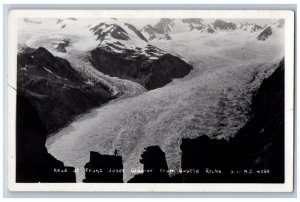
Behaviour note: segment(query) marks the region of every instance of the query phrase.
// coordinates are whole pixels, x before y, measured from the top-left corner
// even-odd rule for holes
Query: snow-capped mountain
[[[237,25],[235,24],[236,23],[228,22],[221,20],[217,19],[219,20],[214,20],[216,21],[212,23],[214,29],[217,30],[227,30],[225,31],[231,30],[235,30],[237,29]]]
[[[24,33],[19,39],[20,44],[24,43],[27,47],[35,47],[42,46],[53,52],[67,53],[70,50],[79,50],[85,52],[92,50],[97,47],[101,47],[114,52],[119,53],[130,50],[135,56],[141,54],[153,59],[157,59],[165,53],[157,48],[150,45],[142,33],[133,25],[121,20],[113,19],[78,19],[74,18],[58,19],[49,19],[41,21],[26,19],[24,19],[24,23],[28,29],[26,31],[30,30],[30,34]],[[35,23],[31,22],[38,22],[39,26]]]
[[[175,24],[173,19],[165,18],[161,18],[160,21],[153,26],[149,24],[142,28],[141,32],[149,39],[147,40],[160,39],[170,40],[172,38],[169,36],[169,32],[174,29],[173,28]]]
[[[159,22],[154,25],[153,26],[149,24],[143,27],[141,31],[146,37],[149,41],[154,40],[171,40],[175,34],[193,31],[197,34],[200,33],[205,33],[214,34],[220,32],[229,31],[227,32],[240,31],[250,34],[259,32],[269,26],[273,26],[274,28],[279,29],[283,27],[284,21],[275,22],[270,25],[264,24],[266,25],[261,25],[254,23],[244,22],[238,23],[234,23],[229,21],[217,19],[212,22],[207,21],[199,18],[175,19],[162,18]]]
[[[158,88],[170,82],[174,78],[179,78],[187,74],[192,69],[190,65],[183,61],[179,58],[164,51],[149,43],[142,33],[133,25],[128,23],[124,20],[115,19],[84,19],[69,18],[65,19],[47,19],[39,25],[25,22],[28,34],[25,38],[20,37],[19,43],[32,48],[44,47],[53,54],[68,60],[74,68],[82,74],[92,86],[99,82],[109,87],[114,94],[133,91],[124,89],[132,89],[132,86],[140,84],[148,89]],[[133,87],[137,90],[141,87]],[[26,36],[25,32],[22,36]],[[135,81],[130,83],[128,81]],[[127,80],[121,81],[123,79]]]
[[[90,26],[90,29],[96,37],[99,44],[97,48],[91,51],[91,58],[90,60],[95,68],[102,72],[111,76],[116,76],[123,79],[132,80],[140,84],[149,89],[160,87],[171,81],[172,79],[181,77],[187,74],[192,69],[189,65],[180,59],[164,51],[149,43],[142,33],[131,24],[120,22],[116,20],[101,22],[94,26]]]
[[[130,53],[130,57],[137,57],[142,55],[152,60],[157,59],[167,53],[154,46],[149,44],[147,40],[141,32],[134,26],[128,23],[121,23],[116,20],[101,22],[94,26],[89,26],[91,30],[96,37],[97,41],[99,41],[98,47],[106,50],[107,51],[121,54],[123,53],[125,54]]]
[[[274,33],[276,34],[278,32],[283,31],[284,25],[284,20],[280,20],[282,19],[278,20],[278,21],[265,26],[261,33],[257,36],[257,40],[262,41],[264,41],[271,37]]]
[[[238,29],[245,31],[252,32],[250,33],[255,32],[256,32],[263,29],[264,27],[265,26],[261,26],[254,23],[250,23],[246,22],[247,23],[241,23],[238,25]]]

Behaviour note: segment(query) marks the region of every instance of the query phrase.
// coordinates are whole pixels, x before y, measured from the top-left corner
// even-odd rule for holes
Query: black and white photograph
[[[155,190],[156,185],[164,190],[171,186],[176,191],[181,191],[180,185],[191,185],[194,191],[201,191],[204,185],[222,184],[222,190],[231,185],[244,186],[279,186],[287,184],[286,192],[292,188],[293,96],[293,12],[287,11],[177,11],[120,11],[82,10],[74,11],[52,10],[48,12],[41,10],[12,11],[10,18],[13,25],[9,37],[13,38],[10,68],[9,87],[12,100],[15,128],[10,134],[10,180],[14,186],[23,185],[25,190],[32,185],[36,190],[45,185],[52,186],[48,190],[69,190],[74,186],[76,191],[97,190],[99,185],[107,189],[113,185],[124,184],[121,189],[127,191],[126,186],[151,186],[140,191]]]

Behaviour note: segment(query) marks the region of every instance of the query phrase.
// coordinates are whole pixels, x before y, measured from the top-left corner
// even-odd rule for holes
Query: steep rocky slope
[[[30,102],[22,93],[18,93],[17,98],[17,118],[16,125],[17,123],[16,142],[16,182],[20,182],[24,183],[31,182],[76,182],[75,175],[73,167],[65,167],[63,163],[59,161],[49,154],[45,146],[46,139],[47,135],[47,130],[39,116],[38,112],[34,106]]]
[[[253,116],[245,126],[238,133],[235,137],[233,142],[238,149],[239,153],[237,160],[242,162],[245,167],[264,168],[269,169],[271,173],[266,180],[274,182],[284,182],[284,60],[282,60],[274,73],[269,77],[263,81],[257,93],[253,99],[253,103],[251,108],[253,112]]]
[[[257,39],[261,41],[263,41],[270,37],[272,34],[272,28],[269,26],[263,30],[258,36]]]
[[[125,79],[131,80],[141,84],[148,89],[153,89],[161,87],[172,81],[173,78],[180,78],[185,76],[192,70],[191,66],[180,59],[170,54],[165,54],[159,57],[159,59],[154,60],[150,60],[146,57],[142,55],[135,57],[130,57],[131,53],[129,50],[121,54],[110,52],[105,50],[101,48],[97,48],[91,52],[91,61],[93,65],[97,69],[102,72],[111,76],[115,76],[120,78]],[[153,47],[149,45],[147,49],[150,55]]]
[[[100,83],[93,85],[87,84],[80,74],[72,68],[68,61],[54,56],[44,48],[33,49],[27,48],[18,54],[18,79],[17,83],[18,91],[21,91],[30,101],[36,108],[43,123],[46,127],[48,133],[51,133],[66,125],[68,123],[78,115],[88,111],[88,110],[105,103],[114,98],[108,90],[107,87]]]

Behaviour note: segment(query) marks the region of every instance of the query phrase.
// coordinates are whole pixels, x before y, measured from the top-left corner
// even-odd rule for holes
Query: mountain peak
[[[190,23],[195,24],[202,24],[203,20],[204,19],[198,18],[186,18],[181,20],[183,23],[187,23],[192,24]]]
[[[148,36],[148,40],[159,39],[171,40],[171,38],[169,34],[172,30],[173,27],[175,26],[174,19],[166,18],[161,18],[160,21],[153,26],[149,24],[143,27],[141,31],[144,35]]]
[[[269,26],[263,30],[259,35],[257,38],[257,39],[261,41],[265,41],[266,39],[272,35],[272,28]]]
[[[98,40],[101,42],[110,37],[121,40],[128,40],[129,38],[128,34],[123,28],[116,24],[107,24],[103,22],[102,22],[97,25],[89,29],[97,36],[97,40]]]
[[[217,19],[217,21],[216,19],[214,23],[212,23],[212,24],[214,28],[214,29],[221,30],[235,30],[237,28],[236,24],[231,22],[227,22],[223,20]]]

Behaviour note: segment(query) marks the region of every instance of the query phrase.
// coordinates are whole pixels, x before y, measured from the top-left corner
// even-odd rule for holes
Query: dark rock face
[[[266,168],[271,171],[270,175],[267,175],[265,180],[269,182],[277,182],[284,183],[284,60],[282,60],[274,73],[268,78],[263,81],[257,93],[254,97],[252,107],[253,115],[249,122],[238,132],[233,141],[239,151],[239,154],[236,160],[241,162],[244,167]]]
[[[198,24],[202,24],[202,21],[204,21],[200,18],[184,18],[186,19],[182,19],[183,24],[184,23],[186,23],[191,24],[189,23]]]
[[[43,182],[76,182],[74,168],[70,167],[65,167],[64,164],[56,159],[47,152],[45,145],[47,133],[47,130],[40,118],[36,109],[30,102],[29,100],[22,95],[18,94],[17,97],[17,104],[16,141],[16,182],[24,183]]]
[[[104,182],[117,183],[122,183],[123,181],[123,169],[122,158],[123,157],[119,156],[102,155],[94,151],[90,152],[90,161],[84,166],[85,168],[85,178],[82,182],[89,183],[94,183],[99,182],[106,183]]]
[[[158,31],[156,32],[161,34],[165,33],[169,33],[170,32],[172,27],[174,27],[175,23],[174,25],[174,19],[166,18],[161,18],[161,20],[157,23],[154,25],[154,28]]]
[[[33,74],[32,76],[38,75],[42,77],[43,76],[49,78],[57,78],[61,77],[63,79],[68,80],[72,82],[78,82],[82,81],[80,74],[73,69],[67,60],[57,57],[53,56],[46,48],[41,47],[35,50],[31,48],[28,52],[26,51],[18,55],[18,70],[20,70],[20,73],[26,73],[26,75]]]
[[[238,132],[234,138],[229,141],[221,140],[212,140],[205,136],[198,137],[197,139],[183,139],[181,147],[182,151],[182,170],[198,170],[200,174],[186,173],[183,172],[181,182],[238,182],[243,183],[247,182],[258,183],[284,183],[284,60],[282,60],[274,73],[268,78],[263,81],[257,93],[254,97],[251,109],[253,114],[248,123]]]
[[[165,153],[161,150],[159,146],[152,146],[145,148],[145,150],[141,156],[141,160],[140,161],[144,166],[143,171],[144,169],[144,173],[142,174],[135,175],[132,179],[129,180],[130,183],[159,183],[170,182],[170,180],[168,172],[168,166],[165,157]]]
[[[80,74],[72,68],[68,61],[58,57],[54,57],[50,52],[43,48],[35,49],[29,49],[18,54],[18,72],[17,70],[18,78],[17,85],[18,91],[23,92],[24,96],[28,99],[38,112],[39,116],[46,128],[48,134],[54,132],[67,124],[78,115],[86,112],[95,107],[105,103],[114,98],[110,92],[105,87],[88,85]]]
[[[215,182],[224,181],[232,167],[232,163],[230,162],[232,155],[231,146],[229,142],[223,139],[221,140],[214,140],[205,135],[199,137],[195,139],[183,139],[181,144],[182,156],[182,182]]]
[[[57,19],[56,24],[62,23],[64,21],[61,19]]]
[[[152,40],[158,37],[156,36],[158,35],[162,35],[162,36],[157,38],[161,39],[170,40],[172,39],[169,34],[169,33],[174,26],[175,26],[174,19],[166,18],[161,18],[160,21],[153,26],[151,25],[147,25],[141,29],[149,35],[148,40]]]
[[[155,60],[150,60],[143,55],[139,55],[136,57],[131,57],[131,52],[119,54],[107,51],[101,48],[97,48],[91,52],[91,62],[95,68],[102,72],[111,76],[115,76],[124,79],[132,80],[142,85],[148,89],[153,89],[161,87],[172,81],[173,78],[180,78],[185,76],[192,70],[191,66],[180,59],[170,54],[166,54]],[[151,46],[147,51],[151,54]]]
[[[205,29],[207,33],[213,33],[214,31],[213,29],[209,29],[210,25],[206,25],[201,22],[204,21],[200,18],[185,18],[187,19],[182,19],[182,22],[188,24],[189,27],[191,31],[194,30],[202,31],[202,33]],[[207,31],[206,29],[207,27]]]
[[[252,32],[256,32],[262,29],[263,29],[263,27],[258,25],[254,23],[250,23],[246,22],[247,23],[243,23],[239,24],[239,27],[238,28],[244,31],[250,31],[252,34]]]
[[[215,33],[215,30],[210,26],[208,26],[208,28],[206,30],[207,33]]]
[[[140,31],[136,29],[137,28],[132,25],[128,23],[124,23],[125,27],[126,26],[133,31],[134,31],[137,36],[141,39],[147,42],[149,42],[147,40]]]
[[[255,32],[262,29],[262,27],[256,24],[255,24],[251,30],[251,32]]]
[[[62,42],[59,42],[56,47],[55,50],[59,52],[66,53],[67,51],[66,49],[69,45],[70,47],[70,40],[68,39],[63,39]]]
[[[213,23],[214,29],[227,30],[235,30],[237,28],[236,25],[236,24],[230,22],[226,22],[222,20],[217,20]]]
[[[151,25],[146,25],[142,30],[144,31],[149,35],[148,40],[152,40],[156,38],[156,34],[157,32],[155,28]]]
[[[263,30],[259,35],[257,38],[257,39],[261,41],[265,41],[266,39],[272,35],[272,28],[269,26]]]

